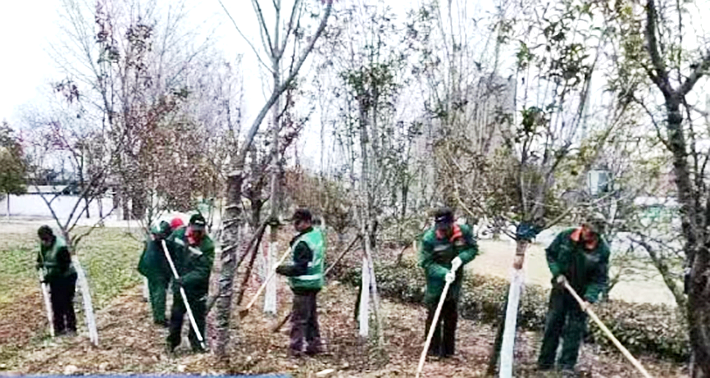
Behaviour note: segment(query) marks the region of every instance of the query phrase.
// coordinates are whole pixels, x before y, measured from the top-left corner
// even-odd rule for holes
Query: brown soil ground
[[[422,307],[383,300],[382,311],[384,318],[386,359],[373,346],[359,341],[353,310],[357,290],[334,282],[319,295],[321,332],[328,346],[328,353],[314,358],[295,359],[287,356],[288,323],[279,334],[270,331],[279,319],[264,316],[256,306],[232,333],[234,347],[227,367],[217,365],[209,354],[192,354],[185,339],[175,355],[168,355],[163,348],[167,330],[151,324],[148,304],[143,301],[140,286],[123,293],[97,314],[100,342],[100,347],[91,346],[84,334],[74,338],[63,337],[51,340],[45,336],[46,322],[39,292],[32,293],[0,308],[0,372],[28,374],[45,373],[215,373],[289,373],[296,377],[312,377],[325,369],[335,369],[330,377],[393,377],[414,375],[423,343],[423,328],[426,312]],[[495,332],[491,327],[466,320],[460,320],[457,337],[457,354],[453,359],[426,362],[423,377],[476,377],[484,374]],[[639,374],[617,353],[602,353],[592,346],[583,346],[580,367],[593,377],[635,377]],[[540,337],[533,333],[520,333],[516,345],[516,377],[535,377],[542,376],[533,369]],[[655,377],[685,377],[680,366],[650,358],[641,358],[642,362]],[[287,313],[290,305],[290,294],[282,281],[279,292],[281,317]],[[245,299],[249,299],[259,283],[253,279]]]

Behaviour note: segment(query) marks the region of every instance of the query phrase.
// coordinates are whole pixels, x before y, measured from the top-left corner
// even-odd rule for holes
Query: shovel
[[[290,250],[286,250],[272,270],[269,274],[266,279],[259,288],[251,300],[247,305],[247,306],[240,310],[239,313],[240,318],[245,317],[248,313],[250,309],[256,302],[256,301],[265,288],[269,281],[273,278],[276,273],[276,268],[282,264],[290,253]]]
[[[601,321],[591,308],[585,305],[585,303],[567,281],[564,282],[565,287],[575,299],[581,307],[599,327],[603,332],[622,353],[639,371],[645,378],[653,378],[640,363],[618,340],[611,332]]]
[[[197,337],[201,345],[202,349],[207,349],[202,335],[197,325],[186,295],[184,288],[181,285],[179,288],[182,299],[186,309],[191,326]],[[173,273],[175,280],[177,280],[180,278],[175,267],[175,266],[166,246],[165,240],[161,240],[163,250],[167,260]]]
[[[450,286],[452,283],[447,281],[444,287],[438,304],[431,323],[429,329],[427,337],[424,348],[422,351],[419,362],[416,375],[417,378],[420,376],[427,354],[434,333],[437,326],[438,320]]]

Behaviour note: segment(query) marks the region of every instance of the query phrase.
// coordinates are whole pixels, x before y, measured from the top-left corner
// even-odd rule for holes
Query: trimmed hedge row
[[[685,319],[672,307],[664,305],[640,304],[617,301],[607,301],[594,306],[594,311],[625,347],[635,354],[652,354],[662,358],[678,361],[687,361],[689,357],[689,341]],[[499,319],[509,286],[508,281],[501,278],[469,274],[465,278],[459,309],[461,317],[486,323],[494,323]],[[425,285],[423,270],[410,263],[397,266],[375,265],[378,287],[381,295],[409,303],[423,303]],[[518,326],[525,330],[543,331],[549,296],[549,290],[536,285],[527,285],[524,290],[518,313]],[[587,340],[609,348],[616,349],[596,325],[590,324]],[[360,284],[360,269],[340,270],[337,275],[342,282],[356,286]]]

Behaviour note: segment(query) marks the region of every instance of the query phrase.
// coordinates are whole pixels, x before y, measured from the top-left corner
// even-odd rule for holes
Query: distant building
[[[506,79],[496,75],[487,75],[480,78],[474,90],[472,101],[473,112],[468,129],[468,136],[473,139],[473,145],[479,148],[478,152],[484,155],[494,151],[503,144],[502,133],[503,128],[509,128],[514,126],[516,113],[515,104],[515,82],[512,75]]]

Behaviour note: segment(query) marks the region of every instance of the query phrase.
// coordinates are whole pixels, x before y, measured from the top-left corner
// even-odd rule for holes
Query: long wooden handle
[[[355,242],[359,240],[361,236],[359,233],[348,246],[324,272],[324,275],[326,278],[331,271],[342,259],[352,248],[355,244]],[[283,326],[292,316],[292,312],[289,312],[271,331],[275,333],[278,332]]]
[[[248,310],[253,306],[260,295],[265,288],[268,283],[276,273],[276,268],[283,263],[290,252],[290,250],[286,250],[276,265],[269,274],[266,279],[259,288],[251,300],[245,308],[244,311]]]
[[[192,311],[187,298],[184,288],[180,285],[179,289],[183,302],[185,306],[189,321],[193,330],[199,341],[203,349],[207,349],[204,340],[204,339],[198,327]],[[165,240],[161,240],[163,251],[171,269],[176,280],[180,278],[171,257],[169,253],[166,245]]]
[[[420,376],[427,354],[429,346],[433,337],[434,332],[437,327],[438,320],[450,286],[451,282],[447,281],[444,287],[432,321],[429,327],[429,332],[428,332],[426,341],[420,357],[416,375],[417,378]]]
[[[42,282],[43,278],[43,268],[42,270],[38,270],[41,292],[42,293],[47,317],[49,325],[49,332],[51,337],[55,337],[53,322],[53,313],[51,305],[51,302],[48,284]]]
[[[632,364],[632,365],[638,369],[645,378],[653,378],[634,356],[625,348],[605,325],[601,321],[591,308],[585,305],[585,303],[567,281],[564,282],[565,287],[576,300],[582,309],[586,312],[612,342]]]

